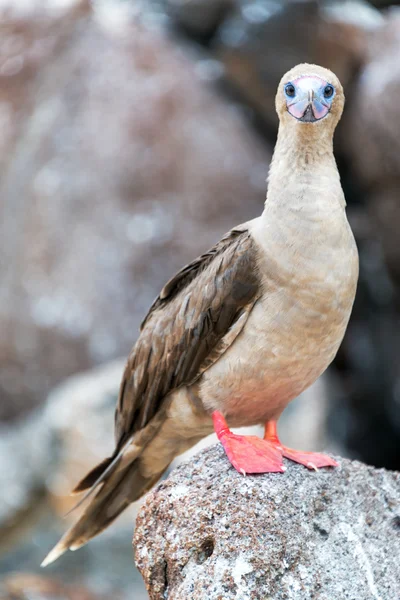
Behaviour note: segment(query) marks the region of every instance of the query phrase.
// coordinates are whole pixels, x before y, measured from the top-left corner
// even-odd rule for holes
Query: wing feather
[[[169,280],[153,303],[141,326],[141,333],[129,357],[122,380],[116,412],[116,433],[117,451],[136,432],[146,426],[160,408],[166,396],[177,387],[194,383],[227,349],[241,331],[251,310],[258,298],[260,288],[256,268],[256,249],[249,231],[244,227],[235,229],[225,235],[217,245],[185,267]]]

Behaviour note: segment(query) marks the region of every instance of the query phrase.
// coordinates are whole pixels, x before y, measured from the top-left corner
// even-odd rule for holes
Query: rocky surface
[[[40,569],[40,562],[77,516],[76,512],[65,518],[65,514],[78,500],[69,495],[72,488],[80,478],[113,449],[113,417],[124,360],[110,363],[70,378],[52,392],[45,405],[12,427],[1,427],[0,434],[0,579],[4,583],[0,590],[0,599],[60,599],[112,598],[127,600],[132,598],[132,586],[135,586],[135,600],[144,600],[145,595],[139,574],[132,571],[130,539],[137,506],[132,506],[114,526],[79,552],[69,554],[46,570]],[[62,582],[74,584],[74,588],[64,586]],[[53,575],[61,581],[53,584]]]
[[[393,600],[400,597],[400,583],[398,567],[400,558],[400,474],[371,468],[357,462],[339,459],[340,467],[334,470],[320,470],[317,474],[290,462],[284,475],[241,476],[229,464],[220,445],[211,447],[176,469],[170,477],[149,494],[139,513],[134,541],[136,562],[143,576],[151,600],[185,600],[190,597],[199,600],[308,600],[313,597],[322,600]]]
[[[116,361],[91,372],[72,377],[53,391],[44,407],[12,428],[1,427],[0,444],[0,486],[2,490],[0,502],[0,535],[3,545],[6,537],[20,527],[22,516],[30,513],[38,502],[45,497],[50,500],[54,509],[61,518],[74,503],[69,494],[76,481],[113,449],[113,415],[124,361]]]

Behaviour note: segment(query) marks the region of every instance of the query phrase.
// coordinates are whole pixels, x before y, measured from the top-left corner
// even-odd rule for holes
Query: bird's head
[[[342,114],[344,103],[344,96],[343,89],[337,77],[329,70],[319,66],[308,64],[300,64],[295,67],[285,74],[279,85],[276,97],[276,109],[281,123],[285,125],[294,125],[305,128],[311,133],[311,129],[315,127],[334,130]]]

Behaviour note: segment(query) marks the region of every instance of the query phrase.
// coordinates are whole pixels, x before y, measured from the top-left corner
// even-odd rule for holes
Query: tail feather
[[[116,456],[112,456],[105,459],[100,463],[93,468],[75,487],[72,491],[71,495],[79,494],[95,485],[98,481],[100,477],[102,477],[104,473],[112,463]]]
[[[86,483],[85,480],[90,477],[92,479],[95,474],[98,475],[97,479],[92,483],[90,487],[82,487],[82,491],[86,491],[81,499],[65,514],[65,518],[85,503],[88,498],[92,496],[101,483],[102,483],[114,472],[122,457],[119,453],[114,459],[106,459],[91,471],[74,489],[71,493],[71,496],[81,492],[76,492],[77,488],[81,486],[82,482]]]
[[[155,417],[142,429],[131,436],[117,453],[103,461],[88,473],[74,489],[74,494],[85,490],[85,494],[77,506],[88,500],[88,504],[76,524],[70,528],[42,562],[43,567],[53,562],[69,549],[76,550],[102,531],[127,507],[146,493],[161,477],[175,456],[185,450],[198,441],[203,436],[181,439],[176,433],[176,423],[166,418],[166,411],[159,411]]]
[[[70,528],[46,557],[40,566],[45,567],[57,559],[69,549],[76,550],[105,528],[129,505],[130,501],[122,495],[113,499],[118,501],[118,505],[115,501],[112,513],[108,503],[112,495],[119,491],[118,488],[112,488],[107,492],[109,486],[107,481],[91,501],[89,505],[75,525]]]
[[[90,502],[77,522],[64,535],[43,561],[41,566],[45,567],[56,560],[69,549],[76,550],[102,531],[113,521],[133,502],[138,499],[144,494],[156,483],[163,473],[146,477],[140,473],[140,461],[137,457],[141,450],[137,448],[136,458],[132,457],[132,445],[129,454],[129,461],[124,460],[125,457],[118,456],[119,462],[114,460],[105,467],[105,461],[96,467],[87,477],[95,473],[100,474],[94,489],[99,488],[95,496],[91,498]],[[107,476],[102,480],[107,469]],[[105,471],[101,473],[101,465]]]

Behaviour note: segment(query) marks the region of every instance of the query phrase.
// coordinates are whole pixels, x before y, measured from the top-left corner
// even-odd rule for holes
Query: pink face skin
[[[285,93],[288,112],[297,119],[307,122],[311,122],[319,120],[323,118],[329,113],[335,93],[334,87],[330,84],[317,76],[301,76],[289,82],[285,86]]]

